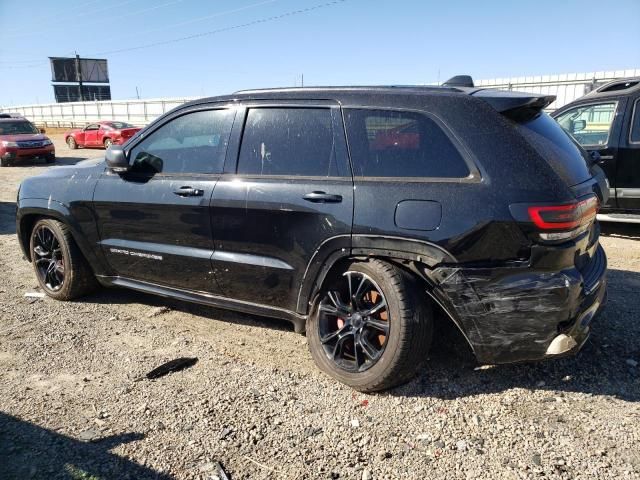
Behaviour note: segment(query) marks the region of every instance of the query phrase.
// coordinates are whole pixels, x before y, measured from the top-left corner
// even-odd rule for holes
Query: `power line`
[[[349,0],[334,0],[328,2],[301,9],[295,10],[245,23],[190,35],[148,44],[113,50],[94,53],[92,56],[97,56],[110,55],[160,46],[203,37],[238,29],[244,28],[255,25],[269,22],[289,17],[307,13],[312,11],[337,5],[345,2]]]
[[[148,33],[159,31],[164,31],[170,28],[174,28],[216,18],[246,10],[267,4],[273,3],[281,0],[266,0],[259,2],[230,10],[224,11],[209,15],[172,24],[166,25],[162,27],[141,31],[137,31],[127,35],[118,36],[120,38],[124,38],[134,36],[139,36]]]
[[[133,2],[137,2],[139,0],[125,0],[125,1],[111,5],[107,7],[94,10],[87,12],[82,12],[65,18],[65,21],[69,21],[89,15],[93,15],[111,10],[115,8],[123,6]],[[47,30],[46,26],[45,28],[35,31],[20,33],[12,35],[7,35],[6,38],[20,38],[27,37],[35,35],[40,35],[43,30]],[[49,21],[48,27],[51,27],[52,25]],[[156,7],[153,7],[149,10],[152,10]],[[53,25],[55,27],[58,25]]]
[[[49,23],[51,20],[51,16],[52,15],[48,14],[35,19],[35,26],[42,22]],[[75,9],[82,9],[101,0],[92,0],[73,7]],[[16,28],[11,28],[7,30],[3,30],[3,34],[5,33],[20,32],[24,31],[24,27],[14,27]],[[29,28],[33,28],[32,24]]]

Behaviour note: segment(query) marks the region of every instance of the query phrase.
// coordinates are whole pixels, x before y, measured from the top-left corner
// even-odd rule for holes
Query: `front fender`
[[[18,200],[18,208],[16,218],[16,229],[20,247],[27,260],[31,262],[31,254],[29,246],[31,229],[36,218],[43,217],[53,218],[67,225],[76,243],[96,275],[107,275],[111,273],[100,249],[95,248],[99,239],[93,212],[88,206],[80,204],[72,204],[68,206],[54,200],[35,198],[23,199]]]

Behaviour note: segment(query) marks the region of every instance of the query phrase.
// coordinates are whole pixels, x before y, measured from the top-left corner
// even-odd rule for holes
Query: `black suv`
[[[597,208],[607,195],[603,172],[543,110],[555,97],[447,86],[443,87],[346,87],[258,90],[190,102],[157,119],[122,146],[112,146],[102,159],[54,169],[23,181],[18,196],[17,228],[20,244],[46,294],[63,301],[81,296],[96,284],[125,287],[169,297],[290,320],[299,332],[306,331],[311,354],[322,370],[361,391],[380,390],[410,379],[426,358],[437,314],[448,318],[460,329],[480,363],[494,363],[533,360],[578,351],[588,336],[590,322],[605,301],[606,256],[598,241]]]
[[[640,223],[640,78],[631,78],[609,82],[577,100],[555,111],[552,115],[566,131],[572,134],[578,143],[591,154],[605,172],[609,182],[610,196],[609,201],[602,206],[602,213],[597,217],[601,220],[632,223]]]

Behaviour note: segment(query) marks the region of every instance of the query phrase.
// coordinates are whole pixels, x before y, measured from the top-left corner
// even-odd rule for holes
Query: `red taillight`
[[[534,204],[513,204],[509,207],[513,217],[524,225],[532,223],[536,230],[535,234],[539,240],[557,242],[574,238],[583,233],[595,219],[599,206],[598,198],[593,195],[575,202],[555,205],[551,204],[538,205]]]
[[[529,206],[528,213],[531,220],[537,227],[543,230],[572,230],[586,224],[589,224],[596,217],[598,206],[598,201],[597,197],[593,196],[578,202],[569,204],[559,205]]]

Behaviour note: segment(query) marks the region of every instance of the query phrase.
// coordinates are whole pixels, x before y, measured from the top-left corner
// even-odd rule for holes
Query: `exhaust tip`
[[[564,334],[560,334],[553,339],[546,352],[546,355],[557,355],[565,353],[571,350],[577,346],[576,340],[572,337],[568,335]]]

